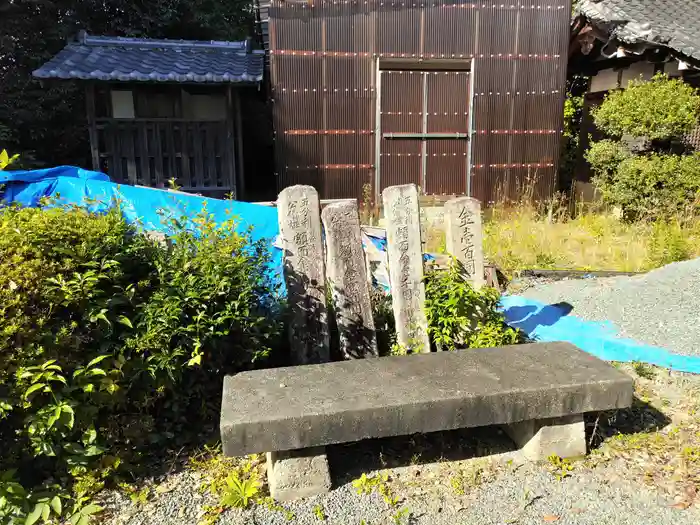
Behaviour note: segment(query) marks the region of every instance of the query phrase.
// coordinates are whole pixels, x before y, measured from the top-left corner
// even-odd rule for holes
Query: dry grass
[[[485,249],[487,258],[498,266],[512,273],[525,268],[636,271],[644,271],[676,261],[700,256],[700,220],[656,224],[646,223],[623,223],[610,213],[598,211],[582,211],[574,218],[569,218],[567,213],[551,206],[540,212],[534,206],[520,204],[512,207],[498,206],[491,209],[485,224]]]
[[[631,409],[601,414],[591,441],[601,442],[585,462],[590,468],[604,468],[615,479],[633,480],[657,489],[660,493],[670,495],[674,502],[673,506],[680,509],[699,503],[700,482],[700,381],[696,375],[679,373],[645,365],[641,375],[639,365],[621,365],[622,369],[635,378],[635,389],[638,400]]]

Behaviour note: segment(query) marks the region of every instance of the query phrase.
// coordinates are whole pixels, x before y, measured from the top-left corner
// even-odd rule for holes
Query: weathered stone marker
[[[448,253],[454,256],[461,265],[475,289],[481,288],[485,283],[483,248],[483,239],[481,213],[481,205],[478,200],[468,197],[460,197],[449,201],[444,204],[447,224],[446,233],[446,246]]]
[[[292,362],[296,364],[321,363],[329,360],[329,335],[327,319],[324,259],[318,193],[313,187],[299,185],[285,188],[278,196],[278,220],[282,236],[284,267],[284,274],[292,317],[290,334],[290,349]]]
[[[325,273],[318,192],[313,187],[298,185],[283,190],[278,197],[278,218],[283,248],[284,274],[291,315],[289,339],[291,361],[296,365],[327,362],[330,358],[326,300]],[[327,492],[332,484],[324,447],[267,453],[267,474],[271,494],[276,500],[285,501]]]
[[[328,286],[330,286],[339,335],[341,352],[346,359],[352,359],[377,356],[378,352],[367,274],[365,255],[363,250],[357,203],[352,201],[329,204],[323,210],[321,214],[326,236],[327,257],[326,266]]]
[[[393,307],[395,319],[398,343],[417,352],[430,352],[430,343],[427,331],[427,320],[425,310],[425,292],[421,242],[418,193],[415,184],[388,187],[382,191],[382,196],[385,216],[387,220],[388,261]]]

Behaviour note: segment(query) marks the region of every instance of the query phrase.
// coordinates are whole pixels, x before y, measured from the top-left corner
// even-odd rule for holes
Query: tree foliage
[[[635,80],[630,82],[626,89],[613,91],[606,98],[604,103],[592,113],[597,127],[612,137],[620,137],[627,135],[634,137],[644,137],[650,140],[665,140],[681,137],[691,131],[696,126],[700,112],[700,98],[694,88],[679,79],[670,79],[662,74],[658,74],[649,81]]]
[[[103,35],[187,39],[241,39],[253,33],[252,2],[245,0],[153,0],[144,3],[124,0],[16,0],[0,4],[0,140],[0,146],[19,153],[24,166],[35,164],[70,164],[88,165],[89,154],[85,121],[85,105],[82,87],[78,82],[61,81],[41,82],[31,77],[32,71],[41,66],[65,46],[66,40],[74,37],[81,28],[93,34]]]
[[[700,154],[687,155],[677,152],[685,136],[697,126],[700,112],[700,98],[695,89],[681,81],[658,75],[648,82],[634,81],[624,90],[611,92],[594,114],[596,125],[610,137],[592,144],[585,156],[595,172],[594,181],[602,193],[604,201],[621,209],[626,219],[665,219],[697,213],[700,202]],[[633,149],[630,145],[630,139],[638,141],[644,147]]]

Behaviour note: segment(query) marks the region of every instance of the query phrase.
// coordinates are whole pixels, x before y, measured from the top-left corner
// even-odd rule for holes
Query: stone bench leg
[[[563,458],[582,456],[586,454],[585,428],[583,414],[570,416],[526,421],[508,425],[505,428],[506,432],[521,450],[526,458],[533,461],[545,460],[553,454]]]
[[[306,449],[278,452],[267,452],[267,467],[268,483],[272,498],[278,501],[285,502],[329,492],[331,485],[330,474],[324,446]]]

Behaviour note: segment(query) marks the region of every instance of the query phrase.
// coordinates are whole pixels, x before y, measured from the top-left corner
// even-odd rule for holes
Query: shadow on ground
[[[660,430],[670,424],[671,420],[663,413],[648,403],[635,396],[631,408],[586,414],[585,418],[587,442],[590,450],[596,449],[607,439],[620,434],[627,435]]]
[[[517,451],[516,446],[498,425],[483,427],[388,438],[373,439],[327,447],[334,479],[339,484],[347,483],[367,473],[377,470],[420,465],[450,461],[460,461]],[[607,439],[617,435],[628,435],[659,430],[670,424],[671,420],[657,409],[635,396],[632,407],[625,409],[585,414],[586,440],[590,451],[598,448]]]
[[[522,331],[529,336],[540,326],[552,326],[562,318],[569,315],[574,309],[570,303],[563,302],[547,305],[539,309],[535,305],[519,306],[514,306],[505,310],[504,314],[509,325]]]
[[[388,438],[374,439],[327,447],[329,459],[334,478],[338,484],[348,483],[366,473],[381,469],[420,465],[448,461],[459,461],[516,451],[516,447],[499,426],[489,426],[479,428],[455,430]]]

